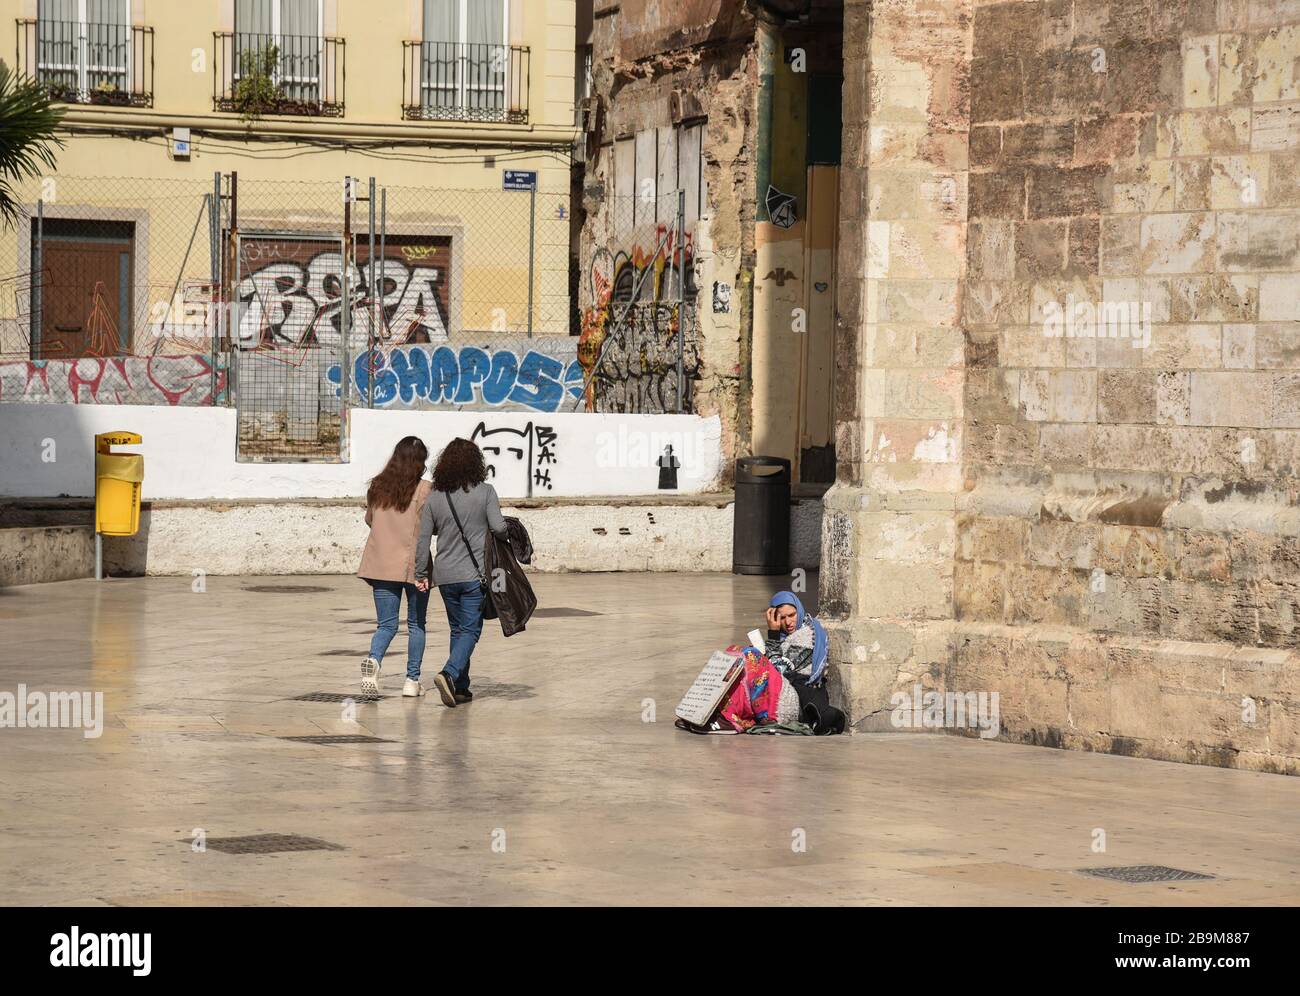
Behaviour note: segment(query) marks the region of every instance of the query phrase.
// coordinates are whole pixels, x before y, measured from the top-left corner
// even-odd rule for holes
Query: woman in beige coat
[[[403,696],[422,696],[420,677],[425,644],[425,629],[429,592],[417,589],[415,561],[421,512],[432,486],[424,477],[429,454],[425,445],[418,437],[408,436],[400,440],[383,471],[369,483],[365,521],[371,529],[357,574],[372,587],[377,619],[369,655],[362,663],[362,695],[376,696],[383,657],[396,634],[403,592],[407,600],[407,669]]]

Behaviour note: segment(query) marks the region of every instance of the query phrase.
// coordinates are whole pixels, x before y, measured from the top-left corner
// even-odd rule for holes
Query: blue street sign
[[[531,191],[536,189],[537,183],[537,171],[503,170],[503,190]]]

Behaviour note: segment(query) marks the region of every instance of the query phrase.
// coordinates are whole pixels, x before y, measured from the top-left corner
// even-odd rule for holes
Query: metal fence
[[[571,334],[568,194],[383,186],[368,179],[328,182],[250,180],[231,174],[205,182],[56,177],[20,190],[28,214],[0,241],[15,265],[0,277],[0,401],[233,405],[238,411],[239,460],[346,460],[346,411],[353,406],[556,411],[582,395],[577,336]]]
[[[693,232],[688,226],[683,192],[677,191],[655,197],[619,196],[605,204],[597,230],[590,226],[583,242],[579,290],[582,328],[578,356],[585,373],[581,403],[588,411],[640,413],[691,412],[700,372]]]
[[[15,227],[0,234],[0,397],[4,401],[193,405],[223,403],[226,396],[224,361],[215,351],[208,323],[214,285],[209,209],[212,187],[204,182],[56,176],[20,185],[17,192],[24,210]]]

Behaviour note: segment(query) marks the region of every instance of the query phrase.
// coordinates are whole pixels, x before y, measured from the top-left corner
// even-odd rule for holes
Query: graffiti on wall
[[[489,478],[498,490],[510,495],[523,494],[531,496],[536,493],[554,490],[552,471],[557,463],[558,435],[553,426],[543,426],[530,422],[521,428],[510,426],[489,429],[486,422],[479,422],[470,436],[471,441],[477,443],[484,454]]]
[[[682,256],[671,226],[660,223],[651,250],[635,245],[630,252],[597,249],[590,264],[588,291],[592,305],[584,311],[577,356],[590,382],[585,399],[589,412],[658,413],[678,410],[678,324],[684,316],[686,333],[681,344],[683,411],[693,410],[693,383],[700,378],[700,362],[695,314],[698,289],[695,284],[693,242],[689,232],[685,238],[685,315],[680,315]]]
[[[134,357],[88,357],[66,360],[17,360],[0,362],[0,403],[148,404],[159,405],[206,405],[212,403],[212,368],[209,358],[201,355],[184,356]],[[220,367],[217,371],[216,387],[218,402],[225,390],[226,374]]]
[[[357,396],[366,400],[373,384],[373,402],[376,407],[422,407],[517,408],[545,412],[557,411],[566,397],[572,400],[580,395],[584,372],[571,351],[566,358],[530,347],[525,353],[506,348],[491,350],[474,346],[456,348],[445,346],[416,346],[361,354],[354,360],[352,375]],[[341,392],[341,367],[337,363],[326,370],[326,378],[334,385],[336,398]]]
[[[236,291],[241,305],[238,339],[240,349],[268,352],[291,363],[299,363],[307,348],[339,346],[342,337],[343,257],[335,242],[313,239],[260,236],[241,240],[241,277]],[[375,289],[369,287],[370,272],[368,247],[360,246],[349,272],[351,342],[363,348],[373,340],[387,348],[414,343],[447,342],[449,322],[451,237],[440,236],[388,239],[383,257],[376,261]]]

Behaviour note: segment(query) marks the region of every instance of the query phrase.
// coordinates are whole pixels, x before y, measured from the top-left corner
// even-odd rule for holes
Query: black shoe
[[[465,691],[454,691],[454,697],[457,703],[463,704],[472,702],[473,698],[473,693],[467,690]]]
[[[438,691],[442,701],[447,707],[455,707],[458,703],[451,683],[445,672],[440,671],[434,678],[434,684]]]

